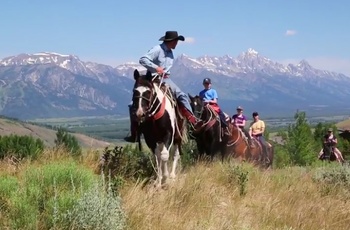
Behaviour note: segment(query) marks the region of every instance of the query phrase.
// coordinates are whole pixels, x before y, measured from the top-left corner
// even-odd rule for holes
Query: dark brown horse
[[[262,146],[257,139],[253,138],[252,141],[252,145],[249,145],[243,132],[236,126],[232,124],[231,131],[231,136],[226,145],[227,145],[225,154],[223,156],[223,160],[227,160],[231,157],[240,161],[245,161],[253,163],[253,164],[264,168],[268,168],[272,166],[274,154],[273,146],[267,142],[268,148],[267,156],[264,157],[263,150]]]
[[[323,147],[323,153],[320,158],[320,160],[326,161],[328,160],[329,162],[334,161],[338,161],[339,163],[343,163],[339,160],[338,160],[334,152],[334,150],[335,146],[328,144],[324,144]]]
[[[221,126],[220,119],[216,112],[213,110],[209,104],[204,104],[198,95],[194,96],[189,95],[190,101],[191,106],[195,116],[203,121],[203,125],[200,127],[196,127],[196,130],[192,133],[195,138],[197,146],[199,156],[202,157],[206,155],[213,159],[215,154],[219,153],[224,151],[225,143],[225,139],[222,138]]]

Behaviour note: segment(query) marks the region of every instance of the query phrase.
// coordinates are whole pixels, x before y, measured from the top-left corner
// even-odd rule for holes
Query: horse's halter
[[[194,115],[198,118],[202,118],[201,117],[204,111],[204,105],[201,105],[196,101],[193,102],[194,108],[200,107],[202,108],[199,110],[199,111],[195,109],[194,109],[193,113],[194,111]]]
[[[202,123],[202,127],[204,127],[208,124],[209,124],[212,119],[215,119],[215,116],[212,110],[212,109],[209,108],[209,104],[204,104],[201,102],[197,102],[198,98],[195,98],[197,99],[192,102],[194,106],[192,107],[196,108],[200,107],[200,110],[193,109],[194,115],[198,118],[203,119],[202,117],[205,110],[207,110],[209,114],[209,118],[205,120],[203,124]],[[199,100],[201,100],[200,98]]]
[[[135,108],[137,112],[142,111],[141,118],[140,122],[144,121],[145,119],[154,115],[154,114],[161,105],[161,100],[156,107],[155,105],[158,100],[157,99],[157,91],[152,88],[148,86],[139,86],[135,88],[134,91],[138,91],[140,95],[138,96],[133,96],[133,101],[134,104],[135,102],[134,100],[137,99],[139,100],[138,104],[138,108]],[[146,107],[142,106],[142,100],[148,101]],[[144,96],[145,93],[148,93],[146,92],[150,92],[150,96],[148,97]],[[137,90],[141,88],[143,88],[143,90]]]

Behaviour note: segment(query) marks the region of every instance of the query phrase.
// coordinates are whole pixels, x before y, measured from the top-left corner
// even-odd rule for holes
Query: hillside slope
[[[35,138],[39,138],[44,141],[44,144],[49,147],[55,146],[54,140],[55,142],[56,136],[56,131],[44,127],[33,125],[28,123],[15,120],[12,120],[4,118],[0,118],[0,135],[4,136],[12,134],[19,135],[27,135],[32,136]],[[82,134],[76,133],[71,134],[76,137],[80,145],[84,148],[102,148],[110,145],[110,143],[92,138]]]

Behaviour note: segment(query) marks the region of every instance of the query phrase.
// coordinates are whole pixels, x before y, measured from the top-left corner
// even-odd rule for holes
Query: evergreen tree
[[[314,138],[312,132],[311,128],[306,118],[306,113],[297,111],[294,117],[296,123],[289,125],[286,135],[284,136],[285,140],[285,147],[290,156],[291,163],[295,165],[306,165],[310,164],[317,159],[316,155],[317,150]]]
[[[56,147],[63,147],[67,149],[67,151],[71,152],[73,155],[77,155],[81,154],[81,148],[76,138],[68,133],[66,130],[60,127],[57,132],[55,141]]]

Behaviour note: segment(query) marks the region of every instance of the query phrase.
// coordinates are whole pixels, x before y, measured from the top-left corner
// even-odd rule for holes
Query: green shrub
[[[38,225],[43,229],[48,229],[53,227],[59,213],[63,213],[72,208],[83,192],[89,189],[93,183],[97,179],[95,174],[89,170],[80,166],[73,162],[56,162],[38,167],[33,166],[24,171],[20,176],[23,180],[21,185],[11,193],[4,194],[9,202],[9,214],[10,222],[7,227],[14,229],[36,229]]]
[[[350,191],[350,168],[338,166],[339,167],[325,167],[317,169],[312,179],[316,182],[327,183],[327,184],[340,185],[346,188]]]
[[[228,169],[227,173],[228,179],[228,183],[239,187],[239,195],[242,196],[246,195],[247,191],[247,185],[249,178],[249,172],[245,167],[244,165],[240,165],[232,164]]]
[[[126,226],[126,218],[121,206],[121,201],[120,197],[114,195],[112,191],[112,187],[111,183],[108,183],[107,190],[103,178],[100,183],[95,183],[93,187],[87,191],[83,193],[82,197],[77,201],[73,208],[66,213],[62,219],[64,223],[69,223],[69,226],[65,226],[66,228],[71,229],[88,229],[115,230],[124,229]]]
[[[100,172],[102,171],[104,175],[111,175],[113,181],[116,182],[116,179],[120,184],[121,180],[125,180],[129,179],[134,180],[150,178],[154,174],[153,163],[153,157],[150,153],[140,152],[137,148],[133,148],[129,145],[123,147],[116,146],[114,149],[105,148],[100,161]]]
[[[315,183],[317,183],[318,187],[320,191],[321,195],[329,195],[336,191],[342,192],[338,194],[343,194],[342,198],[349,199],[350,197],[350,168],[337,165],[335,166],[318,168],[315,173],[314,173],[312,178]]]
[[[8,135],[10,136],[0,136],[0,158],[2,159],[9,156],[13,156],[18,159],[26,158],[30,158],[34,159],[36,158],[43,152],[44,148],[44,144],[42,140],[33,138],[34,137],[28,136]]]

